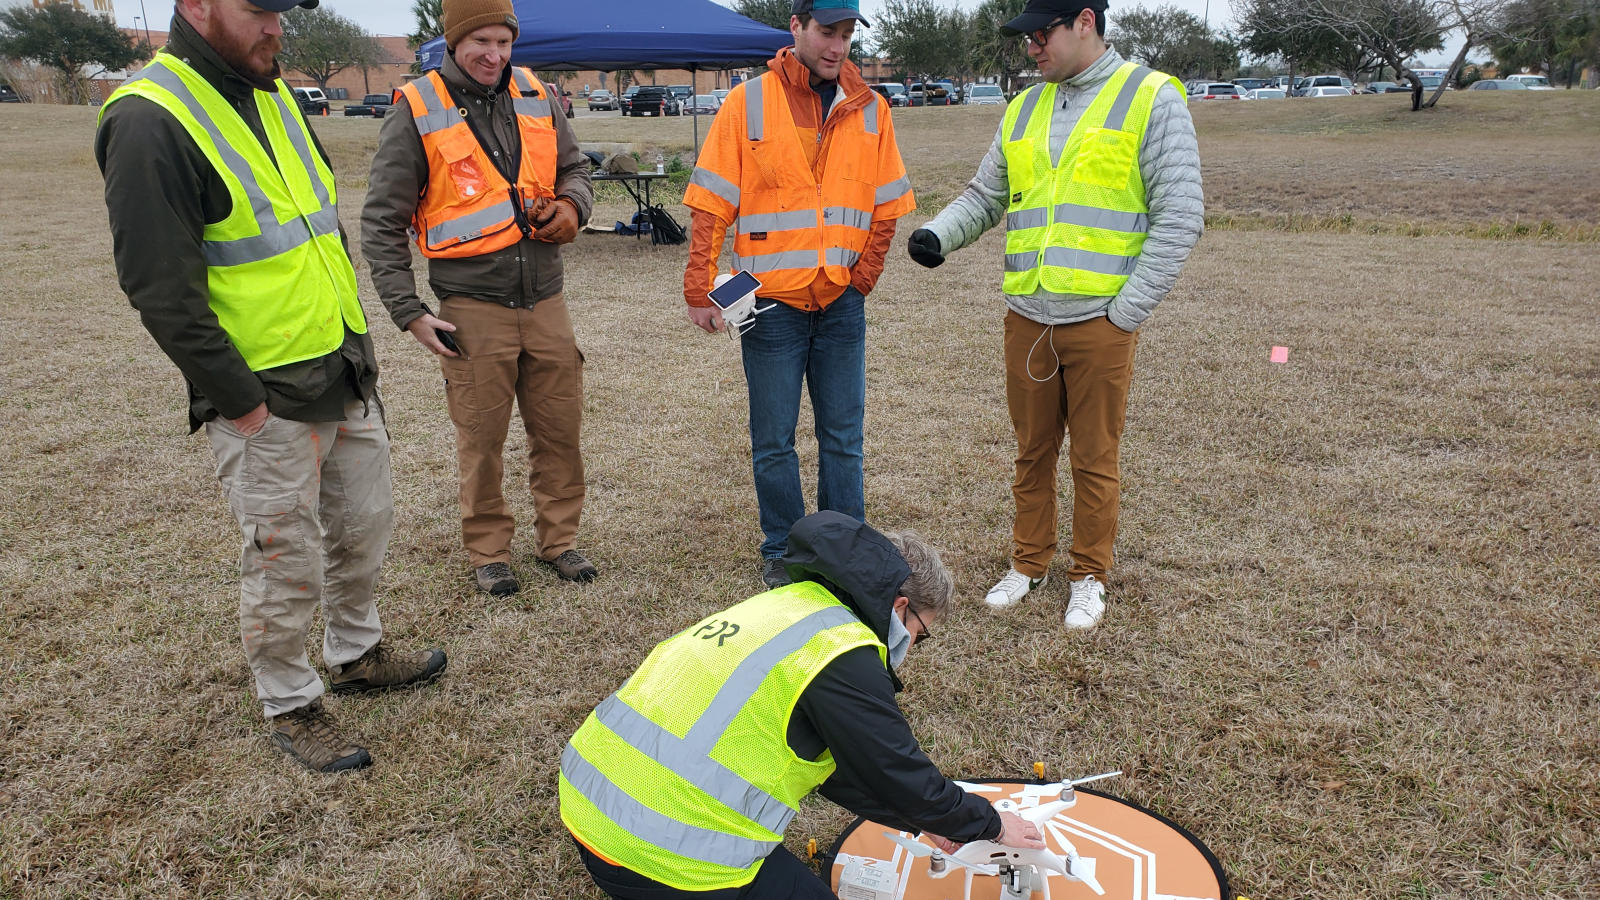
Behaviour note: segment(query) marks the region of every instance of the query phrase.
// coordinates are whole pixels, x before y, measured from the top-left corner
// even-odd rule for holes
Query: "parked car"
[[[615,96],[609,90],[596,90],[591,92],[587,99],[588,109],[593,110],[614,110],[618,108]]]
[[[909,86],[908,91],[911,106],[947,106],[950,102],[949,92],[939,83],[914,83]]]
[[[1297,80],[1294,95],[1298,97],[1311,96],[1308,92],[1313,88],[1324,87],[1340,87],[1353,94],[1354,86],[1350,79],[1339,76],[1325,75],[1323,76],[1314,76]]]
[[[701,94],[693,97],[688,107],[689,115],[715,115],[720,108],[721,102],[712,94]]]
[[[569,119],[574,118],[575,114],[571,98],[573,92],[567,91],[552,92],[557,94],[556,95],[565,117]],[[547,88],[554,88],[547,84]]]
[[[1258,89],[1269,87],[1269,80],[1261,78],[1239,78],[1232,81],[1237,87],[1246,92]]]
[[[993,105],[1004,106],[1006,102],[1001,89],[998,85],[988,84],[971,85],[965,102],[969,105]]]
[[[1336,86],[1320,86],[1306,88],[1300,96],[1309,97],[1321,97],[1352,96],[1352,91],[1348,88]]]
[[[1358,93],[1371,94],[1384,94],[1394,92],[1399,88],[1399,84],[1392,82],[1370,82]]]
[[[719,105],[725,101],[727,96],[731,92],[730,89],[717,89],[712,92],[713,96],[717,99]]]
[[[1443,81],[1443,76],[1437,75],[1419,75],[1425,91],[1433,91],[1437,89]],[[1453,88],[1447,85],[1447,89],[1453,89]]]
[[[365,117],[382,118],[391,107],[391,96],[380,94],[367,94],[359,104],[347,104],[342,114],[346,117]]]
[[[23,101],[20,96],[10,84],[0,84],[0,103],[19,103]]]
[[[1546,76],[1535,74],[1514,74],[1508,76],[1503,80],[1522,84],[1531,90],[1553,90]]]
[[[1261,100],[1284,99],[1287,97],[1287,91],[1281,88],[1274,88],[1264,87],[1251,90],[1246,92],[1243,99],[1250,100]]]
[[[299,103],[302,113],[306,115],[325,115],[329,110],[330,106],[328,98],[320,88],[301,88],[297,87],[292,90]]]
[[[1491,79],[1485,79],[1473,83],[1467,90],[1479,91],[1508,90],[1526,91],[1532,89],[1527,85],[1518,81]]]
[[[635,84],[626,89],[621,97],[618,101],[619,108],[623,115],[627,115],[631,114],[632,101],[641,87]]]
[[[1190,88],[1188,100],[1209,100],[1232,99],[1237,100],[1242,98],[1243,92],[1239,87],[1231,83],[1217,82],[1194,82]]]
[[[905,85],[897,83],[882,83],[869,86],[873,90],[883,96],[889,103],[890,107],[902,107],[908,105],[910,99]]]
[[[633,98],[628,110],[628,115],[636,117],[643,116],[671,116],[681,114],[681,106],[669,87],[648,85],[640,87]]]
[[[943,88],[945,92],[945,103],[942,105],[957,105],[960,101],[961,93],[951,81],[946,80],[933,83],[936,85]]]

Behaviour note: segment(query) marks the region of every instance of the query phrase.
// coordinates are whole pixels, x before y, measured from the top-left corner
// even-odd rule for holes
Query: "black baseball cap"
[[[859,10],[859,0],[792,0],[791,13],[796,16],[809,15],[822,25],[832,25],[847,19],[857,19],[863,26],[872,27]]]
[[[1098,14],[1104,14],[1109,5],[1108,0],[1029,0],[1022,14],[1004,24],[1001,28],[1002,34],[1008,37],[1015,37],[1034,32],[1058,22],[1074,20],[1085,9],[1092,9]]]
[[[251,4],[265,11],[280,13],[286,12],[297,6],[312,10],[319,6],[320,0],[248,0]]]

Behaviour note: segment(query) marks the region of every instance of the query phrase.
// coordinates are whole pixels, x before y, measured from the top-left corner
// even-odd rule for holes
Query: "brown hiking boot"
[[[272,718],[270,722],[270,732],[273,742],[292,759],[314,772],[333,773],[362,769],[373,764],[368,750],[351,743],[339,734],[331,716],[324,711],[322,703],[319,699],[306,706]]]
[[[491,563],[475,568],[475,578],[478,590],[500,598],[514,595],[520,591],[520,585],[507,563]]]
[[[405,653],[393,651],[381,641],[355,661],[341,666],[330,666],[330,679],[333,692],[340,694],[373,691],[429,683],[442,674],[447,665],[447,655],[439,648]]]
[[[598,571],[595,566],[576,550],[569,550],[561,554],[553,560],[544,561],[555,568],[560,578],[567,581],[582,583],[588,583],[598,576]]]

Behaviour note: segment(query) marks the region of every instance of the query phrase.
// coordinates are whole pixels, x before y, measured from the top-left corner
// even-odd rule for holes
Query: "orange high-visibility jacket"
[[[880,152],[880,122],[888,121],[889,104],[876,94],[865,107],[844,114],[850,118],[835,124],[820,186],[799,139],[783,87],[770,72],[734,88],[724,101],[686,190],[684,204],[728,221],[735,232],[733,270],[753,273],[763,284],[762,294],[800,290],[813,283],[819,268],[838,286],[850,284],[850,270],[866,248],[872,221],[897,219],[915,209],[915,200],[898,152]]]
[[[557,138],[553,118],[556,113],[547,90],[528,69],[513,66],[510,88],[522,146],[517,183],[510,184],[488,157],[462,114],[456,107],[441,75],[436,69],[400,89],[408,103],[427,156],[429,175],[411,229],[421,252],[428,258],[456,258],[476,256],[507,248],[533,232],[526,213],[540,197],[553,198],[557,158]]]

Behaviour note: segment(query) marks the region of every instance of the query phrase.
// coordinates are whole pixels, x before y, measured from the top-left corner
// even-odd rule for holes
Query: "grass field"
[[[1441,109],[1413,117],[1392,98],[1198,108],[1213,229],[1143,334],[1125,441],[1122,527],[1106,622],[1088,636],[1063,633],[1058,583],[1010,615],[990,615],[977,600],[1007,564],[1013,442],[1001,385],[998,233],[927,272],[896,251],[869,305],[867,511],[880,527],[916,527],[946,550],[962,603],[906,665],[903,705],[932,757],[954,776],[1022,776],[1039,760],[1055,775],[1125,769],[1108,787],[1182,822],[1217,851],[1239,893],[1262,898],[1586,898],[1600,894],[1600,419],[1600,255],[1584,236],[1600,225],[1600,93],[1537,97],[1447,96]],[[572,731],[661,638],[757,590],[757,529],[738,348],[692,330],[679,313],[684,249],[585,235],[569,252],[567,293],[587,363],[585,447],[591,486],[581,542],[605,573],[590,587],[565,586],[535,567],[529,534],[515,548],[527,590],[507,603],[472,593],[457,531],[452,433],[437,367],[384,317],[357,263],[384,370],[399,516],[380,602],[393,641],[448,647],[452,669],[435,688],[329,704],[379,761],[360,777],[316,777],[292,766],[266,740],[236,635],[237,540],[203,439],[186,435],[180,377],[141,328],[115,281],[87,110],[24,106],[0,109],[6,163],[0,301],[8,332],[0,373],[0,897],[593,897],[554,809],[557,754]],[[959,190],[994,133],[994,111],[897,111],[900,140],[924,206],[902,234]],[[344,223],[355,230],[376,123],[332,118],[317,125],[341,172]],[[581,139],[687,148],[689,121],[579,120]],[[850,817],[813,801],[790,828],[791,847],[829,843]],[[1520,240],[1476,239],[1492,227],[1547,222]],[[523,522],[532,512],[513,463],[506,491]],[[1287,366],[1267,362],[1272,345],[1292,348]],[[597,219],[632,212],[612,198]]]

